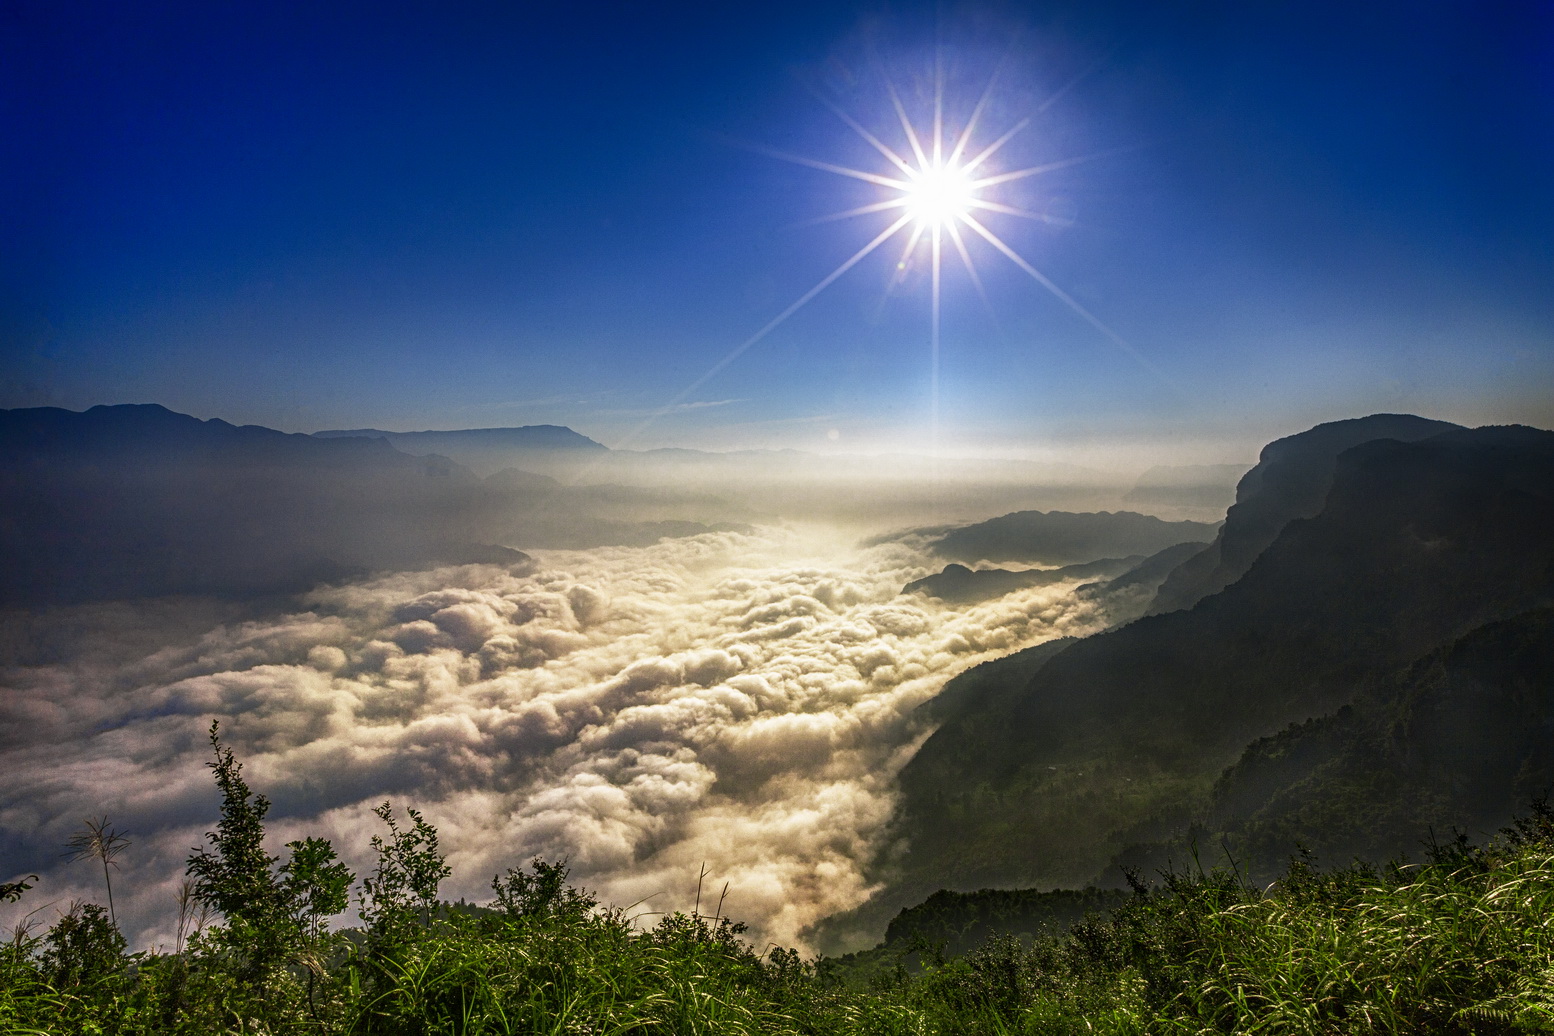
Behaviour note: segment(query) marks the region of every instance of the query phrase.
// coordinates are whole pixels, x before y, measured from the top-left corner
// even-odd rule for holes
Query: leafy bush
[[[597,906],[597,900],[585,892],[566,885],[568,869],[565,861],[553,864],[536,857],[531,861],[532,875],[510,868],[505,875],[493,878],[492,887],[496,897],[495,906],[512,920],[580,920]]]
[[[373,874],[362,879],[361,916],[374,948],[387,949],[403,943],[428,924],[437,905],[437,890],[441,880],[450,873],[439,850],[436,830],[414,808],[407,811],[413,826],[403,831],[399,828],[390,804],[386,802],[373,811],[389,828],[388,841],[375,834],[369,842],[377,855],[377,864]]]
[[[43,940],[44,947],[39,962],[46,981],[56,989],[84,986],[118,977],[123,968],[126,942],[101,906],[93,904],[73,904],[71,908],[48,932]]]
[[[264,819],[271,805],[265,796],[252,793],[231,750],[220,743],[219,724],[213,722],[208,735],[216,758],[210,765],[223,798],[218,829],[205,835],[212,848],[200,848],[187,860],[193,898],[221,915],[226,923],[204,934],[203,943],[208,948],[229,953],[234,958],[237,974],[247,983],[263,983],[275,967],[289,958],[310,964],[315,942],[322,936],[327,919],[345,909],[353,876],[328,841],[313,838],[287,843],[292,856],[277,869],[279,859],[264,851]]]

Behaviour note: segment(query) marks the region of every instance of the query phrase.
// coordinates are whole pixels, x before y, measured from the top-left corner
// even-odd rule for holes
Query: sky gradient
[[[1327,419],[1406,410],[1466,423],[1554,420],[1554,8],[1528,3],[1198,4],[1169,13],[1156,4],[775,5],[707,12],[702,5],[458,6],[157,5],[156,10],[22,1],[0,19],[0,407],[138,402],[289,430],[566,424],[609,445],[972,450],[1036,455],[1103,443],[1180,441],[1184,460],[1241,459],[1266,439]],[[996,156],[1005,169],[1088,155],[1103,157],[1013,185],[998,198],[1048,218],[987,217],[987,225],[1146,358],[1140,363],[980,241],[971,248],[989,297],[986,306],[955,260],[946,263],[935,441],[928,290],[920,258],[891,288],[901,245],[883,247],[688,395],[684,391],[891,222],[887,212],[816,225],[814,218],[880,198],[876,187],[773,158],[763,147],[882,172],[882,159],[826,107],[827,100],[900,148],[881,70],[924,117],[937,53],[953,127],[1003,62],[980,142],[1030,116],[1032,124]]]

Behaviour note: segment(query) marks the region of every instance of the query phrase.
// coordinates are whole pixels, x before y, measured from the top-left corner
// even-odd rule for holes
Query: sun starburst
[[[776,157],[881,186],[889,193],[882,200],[820,218],[825,221],[903,209],[903,214],[882,233],[739,349],[742,353],[863,257],[904,230],[909,236],[898,267],[901,271],[924,248],[928,249],[931,278],[931,339],[936,383],[940,325],[944,240],[947,236],[976,290],[987,299],[962,227],[986,242],[1085,321],[1154,372],[1159,373],[1137,350],[1022,256],[978,216],[993,213],[1044,222],[1045,216],[987,196],[999,186],[1061,170],[1112,154],[1103,152],[993,173],[984,170],[1008,144],[1031,125],[1030,117],[1020,119],[974,153],[971,148],[996,85],[997,72],[991,77],[965,123],[953,130],[945,125],[942,77],[936,75],[931,123],[925,132],[914,123],[892,81],[880,73],[907,146],[905,153],[890,146],[826,97],[819,99],[886,160],[890,168],[883,174],[776,152]],[[1053,99],[1070,89],[1066,85]]]
[[[1134,347],[1050,279],[984,222],[987,213],[1045,222],[1047,217],[990,196],[1001,186],[1065,169],[1118,153],[1106,151],[990,173],[1003,149],[1031,125],[1031,117],[1021,118],[974,152],[972,143],[982,137],[982,120],[996,91],[999,73],[993,72],[965,122],[953,128],[946,125],[943,74],[936,70],[931,114],[924,129],[914,122],[894,84],[881,68],[879,74],[906,147],[894,148],[838,105],[816,91],[815,96],[885,160],[883,172],[856,168],[763,147],[756,149],[773,157],[882,188],[880,199],[809,221],[816,224],[884,213],[890,222],[876,235],[664,406],[662,414],[685,399],[872,253],[903,233],[908,236],[897,265],[896,283],[926,249],[930,276],[931,315],[930,326],[932,425],[937,428],[942,279],[946,238],[983,301],[989,301],[967,239],[981,240],[1162,381],[1166,376]],[[1054,93],[1037,113],[1060,98],[1093,67]]]
[[[928,228],[943,228],[968,215],[977,200],[977,192],[973,182],[959,165],[941,162],[917,171],[903,192],[906,210],[918,225]]]

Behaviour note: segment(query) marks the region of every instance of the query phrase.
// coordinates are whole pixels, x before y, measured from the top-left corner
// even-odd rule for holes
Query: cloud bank
[[[199,622],[104,609],[67,613],[72,626],[49,657],[16,659],[0,680],[0,879],[37,871],[44,881],[7,919],[33,908],[46,924],[73,898],[101,899],[100,876],[57,855],[84,817],[106,814],[132,837],[114,893],[126,932],[137,945],[168,944],[184,859],[217,818],[204,731],[217,718],[251,785],[272,799],[272,848],[307,834],[327,835],[360,872],[377,802],[420,808],[439,829],[454,872],[443,895],[486,901],[491,875],[536,856],[570,858],[574,880],[636,913],[690,908],[703,863],[709,878],[703,906],[728,883],[725,912],[751,923],[755,939],[802,947],[805,926],[868,898],[867,862],[886,847],[895,773],[927,731],[911,714],[951,676],[972,664],[1055,636],[1087,634],[1107,624],[1103,601],[1074,595],[1074,583],[1037,587],[959,611],[898,589],[938,567],[911,541],[859,547],[819,530],[765,529],[582,552],[539,551],[533,570],[473,565],[394,575],[313,592],[288,614]]]

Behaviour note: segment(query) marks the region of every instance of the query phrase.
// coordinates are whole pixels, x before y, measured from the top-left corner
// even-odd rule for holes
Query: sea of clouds
[[[1088,634],[1108,624],[1104,602],[1059,583],[956,609],[899,589],[939,567],[912,538],[864,547],[821,529],[765,528],[664,541],[651,547],[535,552],[532,567],[467,566],[387,576],[319,590],[261,618],[226,617],[218,610],[166,620],[124,608],[74,615],[68,642],[0,672],[0,880],[37,872],[40,884],[0,919],[11,925],[30,910],[46,925],[75,898],[103,902],[101,870],[59,855],[84,818],[105,816],[132,839],[114,875],[115,907],[133,946],[171,945],[185,860],[218,816],[206,730],[215,718],[255,790],[269,796],[272,852],[294,837],[327,836],[359,873],[370,866],[369,836],[382,830],[370,809],[384,801],[421,810],[438,829],[453,872],[442,895],[486,902],[492,876],[537,856],[569,859],[573,880],[652,924],[657,912],[691,908],[705,866],[704,911],[727,884],[724,913],[750,923],[752,939],[805,948],[804,929],[869,897],[871,862],[888,849],[896,772],[929,731],[913,710],[969,665],[1058,636]]]

